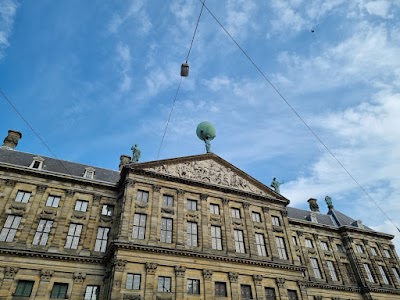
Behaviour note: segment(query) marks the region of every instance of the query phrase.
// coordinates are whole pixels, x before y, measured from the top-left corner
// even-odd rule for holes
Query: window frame
[[[29,280],[18,280],[16,288],[14,293],[13,294],[14,297],[30,297],[32,293],[33,287],[35,283],[35,281]]]
[[[231,217],[237,219],[241,219],[241,213],[239,208],[232,207],[231,210]]]
[[[210,233],[211,239],[211,246],[213,250],[223,250],[222,243],[222,230],[221,226],[210,225],[212,226],[210,227],[211,235]]]
[[[384,284],[388,285],[390,284],[389,279],[385,270],[383,266],[382,265],[378,265],[378,268],[380,272],[381,276],[383,280]]]
[[[107,204],[103,204],[102,207],[101,215],[104,216],[109,216],[109,217],[113,216],[115,207],[114,205]]]
[[[50,299],[67,299],[68,295],[68,287],[69,287],[68,283],[54,282],[53,285],[50,296]],[[59,290],[57,291],[55,291],[56,286]],[[65,290],[62,289],[66,288],[65,289]],[[57,294],[54,293],[58,292],[57,293]]]
[[[369,248],[371,249],[371,254],[374,256],[378,256],[378,253],[376,248],[374,247]]]
[[[157,284],[158,282],[157,291],[160,292],[167,293],[171,293],[172,291],[172,277],[164,276],[158,276]],[[167,281],[168,283],[168,289],[165,284]],[[160,290],[160,283],[162,284]],[[160,281],[161,279],[161,283]]]
[[[288,296],[288,300],[298,300],[299,298],[298,299],[298,294],[296,290],[292,290],[288,289],[287,292]]]
[[[389,249],[383,249],[384,256],[387,258],[392,258],[392,257],[391,253]]]
[[[277,216],[271,216],[271,222],[273,226],[281,226],[280,218]]]
[[[393,273],[395,278],[396,278],[398,284],[400,284],[400,275],[398,269],[396,267],[392,267],[392,273]]]
[[[365,263],[363,263],[364,269],[366,273],[367,277],[367,281],[372,282],[370,283],[375,283],[375,280],[371,271],[369,264]]]
[[[74,210],[76,211],[83,212],[87,212],[88,207],[89,205],[89,201],[85,200],[77,199],[75,203]]]
[[[148,203],[149,197],[149,192],[147,191],[138,189],[136,193],[136,201],[142,202],[144,203]]]
[[[187,225],[187,241],[186,245],[192,247],[198,247],[198,223],[194,222],[189,222],[188,220]]]
[[[241,284],[240,287],[241,294],[241,298],[239,299],[248,300],[252,300],[253,298],[252,288],[251,285],[245,284]]]
[[[0,241],[3,242],[13,242],[21,222],[22,218],[21,216],[15,215],[8,215],[6,220],[1,231],[0,232]]]
[[[264,288],[265,294],[265,296],[266,300],[276,300],[276,295],[275,288],[270,287],[266,287]]]
[[[46,201],[46,204],[44,204],[48,207],[58,208],[59,206],[59,204],[61,200],[61,196],[59,196],[49,195]]]
[[[147,216],[146,214],[136,213],[134,215],[133,221],[132,234],[132,238],[135,239],[140,240],[144,240],[146,237],[146,230],[147,220]]]
[[[265,243],[265,239],[264,234],[260,233],[255,233],[255,238],[257,250],[258,256],[267,256],[266,246]]]
[[[164,243],[172,243],[173,241],[173,219],[171,218],[163,218],[165,217],[161,218],[161,224],[160,229],[161,227],[160,236],[160,241]]]
[[[364,254],[364,249],[362,245],[358,244],[356,244],[356,247],[357,253],[362,254]]]
[[[329,251],[329,246],[327,242],[325,241],[320,241],[321,247],[321,249],[325,251]]]
[[[261,215],[259,212],[254,212],[253,210],[252,215],[252,221],[255,222],[260,223],[262,222]]]
[[[32,245],[39,246],[46,246],[48,241],[49,235],[51,231],[53,223],[53,221],[51,220],[44,219],[40,219],[35,233],[34,238],[32,242]]]
[[[220,206],[218,204],[210,203],[210,214],[219,215],[220,215]]]
[[[322,276],[321,271],[319,265],[318,259],[313,257],[310,258],[310,264],[313,271],[314,277],[314,278],[318,279],[322,279]]]
[[[198,201],[193,199],[187,199],[187,210],[193,211],[197,211],[197,205]]]
[[[100,290],[100,286],[96,285],[87,285],[85,289],[85,291],[84,300],[96,300],[99,298]]]
[[[30,197],[32,196],[32,192],[22,190],[18,190],[17,194],[14,201],[20,203],[25,203],[25,204],[29,202]]]
[[[174,197],[170,195],[166,194],[163,194],[162,202],[162,206],[165,207],[174,207]]]
[[[314,248],[313,241],[311,239],[307,238],[305,238],[305,244],[307,248],[312,249]]]
[[[141,288],[141,274],[127,273],[127,276],[125,288],[131,290],[140,290]]]
[[[187,294],[190,295],[200,295],[200,280],[198,279],[194,279],[188,278],[187,281]]]
[[[107,248],[108,241],[110,229],[111,228],[107,227],[99,226],[97,232],[95,244],[94,251],[101,252],[105,252]]]
[[[326,261],[327,265],[332,281],[339,281],[338,278],[335,266],[333,261],[328,260]]]
[[[224,282],[216,281],[214,285],[214,291],[215,297],[227,297],[227,286],[226,282]]]
[[[242,254],[246,253],[245,243],[244,238],[244,234],[243,230],[235,229],[234,230],[234,235],[235,247],[236,253],[242,253]]]
[[[278,252],[279,258],[284,260],[288,260],[288,255],[286,247],[284,238],[276,235],[275,240]]]
[[[80,237],[82,232],[83,226],[82,224],[74,223],[70,223],[66,239],[66,242],[64,248],[67,249],[71,249],[75,250],[78,249],[80,240]],[[78,234],[76,233],[79,232]],[[72,233],[71,231],[72,229]]]

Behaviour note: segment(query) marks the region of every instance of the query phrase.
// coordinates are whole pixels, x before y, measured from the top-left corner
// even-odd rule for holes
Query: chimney
[[[309,203],[310,209],[311,211],[316,212],[320,212],[319,207],[317,203],[317,199],[311,198],[307,201]]]
[[[12,130],[8,130],[8,134],[6,138],[4,139],[3,144],[2,146],[5,147],[9,149],[15,149],[16,145],[17,147],[18,141],[22,138],[22,134],[18,131]]]
[[[127,155],[121,155],[120,158],[119,171],[121,171],[123,167],[131,162],[131,157]]]

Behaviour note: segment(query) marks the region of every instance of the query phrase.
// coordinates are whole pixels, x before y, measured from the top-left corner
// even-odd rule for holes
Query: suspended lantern
[[[183,63],[181,66],[181,76],[184,77],[188,77],[189,73],[189,64],[187,63]]]

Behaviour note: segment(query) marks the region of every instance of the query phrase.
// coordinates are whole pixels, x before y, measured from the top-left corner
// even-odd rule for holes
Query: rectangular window
[[[13,295],[13,296],[26,297],[30,297],[31,295],[34,283],[34,281],[23,280],[19,280],[14,294]]]
[[[218,297],[227,297],[227,292],[226,283],[224,282],[215,282],[215,296]]]
[[[161,242],[168,243],[172,243],[172,236],[173,224],[173,220],[169,218],[162,218],[161,221]]]
[[[241,230],[236,230],[235,228],[234,232],[234,236],[236,252],[239,253],[245,253],[245,249],[244,240],[243,231]]]
[[[147,216],[148,215],[142,214],[135,214],[134,216],[134,220],[132,237],[135,239],[145,239],[146,224]]]
[[[275,289],[273,288],[266,287],[265,290],[266,300],[276,300],[276,298]]]
[[[55,196],[49,195],[46,202],[46,206],[50,207],[54,207],[55,208],[59,206],[59,204],[61,197],[59,196]]]
[[[240,219],[241,218],[240,209],[236,208],[231,208],[231,214],[232,218]]]
[[[391,255],[389,250],[388,249],[384,249],[383,252],[385,257],[387,258],[391,258]]]
[[[99,286],[89,285],[86,287],[85,293],[84,300],[95,300],[99,299],[99,294],[100,288]]]
[[[384,266],[379,265],[378,268],[382,277],[384,284],[388,285],[389,283],[389,281],[385,271],[383,267]]]
[[[323,278],[321,276],[320,268],[319,270],[319,265],[317,259],[314,258],[310,258],[311,266],[313,270],[314,276],[315,278],[319,279]]]
[[[378,254],[377,253],[377,249],[375,247],[371,247],[371,252],[373,256],[377,256]]]
[[[264,235],[256,232],[255,237],[257,247],[258,255],[261,256],[265,256],[267,255],[266,250],[265,244]]]
[[[141,190],[138,190],[136,196],[136,200],[138,201],[147,203],[148,201],[149,196],[149,192]]]
[[[293,245],[294,244],[296,247],[298,244],[297,239],[294,235],[292,238]]]
[[[271,216],[272,224],[272,225],[276,226],[280,226],[280,221],[279,217],[275,216]]]
[[[358,244],[356,246],[357,252],[362,254],[363,252],[364,254],[364,250],[362,246]]]
[[[338,281],[336,270],[334,266],[334,263],[331,261],[327,261],[327,264],[330,275],[332,280],[334,281]]]
[[[104,216],[111,216],[113,215],[114,207],[113,205],[106,204],[102,206],[102,210],[101,214]]]
[[[110,230],[110,228],[104,227],[99,227],[98,230],[95,245],[95,251],[104,252],[106,251],[108,239],[108,235]]]
[[[342,244],[336,244],[337,251],[342,253],[346,253],[345,252],[344,248]]]
[[[247,300],[253,299],[252,294],[251,286],[249,285],[241,285],[241,299],[247,299],[245,300],[249,299]]]
[[[37,169],[39,169],[41,165],[41,161],[34,160],[36,161],[33,162],[32,168]]]
[[[212,249],[218,250],[222,250],[222,242],[221,227],[217,226],[211,226],[211,233]]]
[[[87,210],[88,205],[88,201],[81,200],[77,200],[75,206],[74,210],[75,209],[77,211],[86,212]]]
[[[260,224],[261,220],[261,214],[256,212],[252,212],[252,218],[253,222],[259,222]]]
[[[374,283],[375,282],[372,274],[368,264],[364,263],[363,265],[367,276],[367,280],[372,283]]]
[[[306,237],[305,241],[307,249],[308,248],[313,248],[313,243],[311,239],[307,239]]]
[[[210,204],[210,214],[212,214],[219,215],[220,213],[219,205],[215,204]]]
[[[288,294],[288,299],[291,300],[298,300],[297,292],[294,290],[287,290]]]
[[[188,246],[197,247],[198,245],[198,232],[197,223],[191,222],[187,222],[187,244]]]
[[[174,200],[173,196],[167,195],[163,195],[163,200],[162,205],[165,206],[172,207],[174,204]]]
[[[76,224],[72,223],[70,225],[66,241],[65,248],[72,249],[77,249],[79,244],[80,237],[83,225],[79,224]]]
[[[400,277],[399,273],[397,269],[393,267],[392,270],[393,273],[397,281],[397,283],[399,283],[400,285]]]
[[[15,236],[21,220],[21,216],[9,215],[8,215],[3,228],[1,231],[0,236],[0,241],[11,242],[13,241]]]
[[[196,295],[200,294],[200,280],[194,279],[188,279],[187,282],[187,293],[190,294],[196,294]]]
[[[188,199],[187,202],[187,210],[197,211],[197,202],[196,200],[192,200]]]
[[[45,246],[47,244],[49,233],[50,233],[53,222],[54,221],[41,219],[39,222],[32,244],[35,245]]]
[[[31,192],[22,191],[18,191],[17,195],[15,199],[15,202],[28,203],[29,199],[31,195]]]
[[[126,289],[140,290],[141,279],[141,275],[139,274],[133,274],[129,273],[127,274]]]
[[[158,292],[171,292],[171,277],[158,276]]]
[[[326,251],[330,250],[329,249],[327,242],[323,241],[321,241],[321,246],[322,250]]]
[[[55,282],[53,286],[50,297],[51,298],[67,299],[67,295],[68,285],[67,283],[59,283]]]
[[[278,252],[279,258],[282,259],[286,260],[288,259],[285,245],[284,240],[282,237],[277,237],[275,238]]]

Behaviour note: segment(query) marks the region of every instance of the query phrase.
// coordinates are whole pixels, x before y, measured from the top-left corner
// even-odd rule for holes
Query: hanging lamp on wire
[[[189,65],[186,61],[186,63],[183,63],[181,66],[181,74],[179,74],[183,77],[188,77],[189,73]]]

